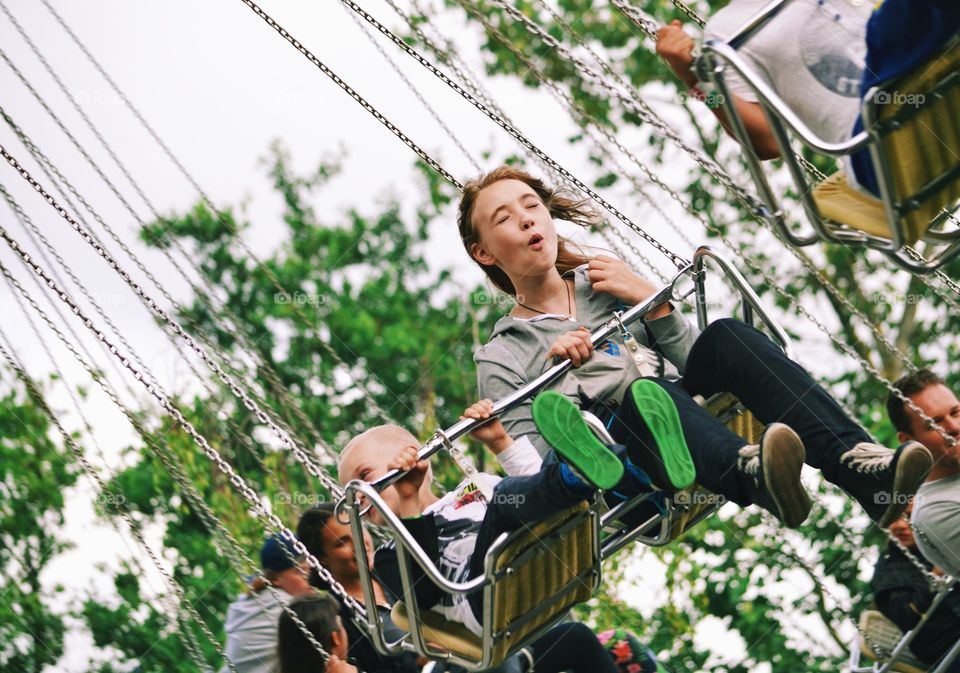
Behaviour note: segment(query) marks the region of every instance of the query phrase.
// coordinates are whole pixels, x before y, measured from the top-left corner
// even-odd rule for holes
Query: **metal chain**
[[[916,369],[916,365],[880,331],[879,327],[842,295],[826,276],[805,257],[784,241],[787,248],[824,287],[838,301],[849,311],[863,321],[877,339],[911,371]],[[614,87],[602,76],[574,55],[555,38],[505,0],[490,0],[518,21],[522,22],[529,32],[537,36],[572,63],[590,79],[599,83],[611,92],[615,97],[622,98]],[[770,225],[759,214],[762,209],[756,201],[744,192],[721,167],[711,160],[706,160],[699,151],[686,144],[671,129],[665,132],[673,139],[705,170],[722,184],[739,200],[743,203],[757,220]],[[635,94],[632,90],[634,100],[649,109]],[[783,242],[782,234],[774,230],[775,235]],[[466,0],[457,0],[461,4]],[[351,0],[340,0],[347,3]],[[662,120],[658,123],[665,125]]]
[[[108,349],[121,362],[158,402],[165,412],[171,416],[191,437],[204,453],[228,479],[231,485],[247,500],[255,514],[270,528],[280,531],[282,537],[291,543],[298,554],[305,555],[310,565],[354,614],[355,620],[365,619],[365,609],[305,547],[277,516],[268,511],[258,495],[209,442],[166,396],[159,392],[156,387],[144,379],[143,375],[76,304],[9,234],[1,225],[0,236],[7,244],[44,283],[70,310]],[[79,355],[57,329],[35,301],[1,263],[0,269],[51,328],[55,330],[75,356]],[[97,377],[98,383],[106,390],[101,378]]]
[[[258,577],[263,580],[277,602],[288,614],[304,635],[326,661],[328,657],[327,653],[308,628],[291,608],[258,567],[243,551],[239,544],[222,524],[216,519],[192,484],[171,462],[165,462],[171,475],[184,490],[185,495],[213,535],[220,531]],[[11,342],[0,326],[0,342],[6,341],[10,354],[0,345],[0,350],[29,390],[36,403],[57,428],[68,447],[81,464],[88,477],[95,481],[99,490],[105,493],[110,492],[107,486],[69,434],[64,429],[23,369],[21,361],[16,356]],[[117,505],[119,512],[140,545],[148,554],[154,565],[178,595],[180,599],[190,605],[182,589],[174,579],[162,566],[156,555],[148,545],[142,534],[139,524],[133,520],[123,501],[118,500]],[[190,614],[200,625],[205,634],[232,671],[237,672],[196,610],[191,607]],[[145,439],[150,436],[119,401],[111,395],[115,402],[127,416],[135,423],[138,434]],[[239,575],[244,573],[242,564],[237,561],[237,554],[220,547]],[[24,309],[37,337],[46,349],[46,344],[29,315]],[[156,447],[158,456],[163,460],[170,461],[170,456],[165,457],[156,442],[150,439],[150,444]],[[93,373],[76,351],[72,351],[89,373]],[[7,269],[2,268],[9,286],[13,284]],[[120,532],[112,518],[108,516],[116,531]],[[192,638],[192,632],[185,628],[188,639]],[[211,518],[219,524],[215,526],[208,524]],[[202,662],[198,670],[206,670],[206,666]],[[58,336],[67,343],[63,335],[58,330]],[[77,404],[77,409],[82,414],[81,406]],[[50,326],[53,327],[49,320],[44,316]],[[18,301],[22,301],[15,292]],[[51,361],[57,366],[51,355]],[[66,380],[61,373],[61,380]],[[289,552],[284,545],[284,551]]]
[[[51,118],[130,214],[142,226],[146,225],[131,205],[104,173],[75,137],[65,126],[56,114],[0,47],[0,55]],[[55,171],[63,183],[74,196],[104,229],[123,251],[181,315],[185,314],[181,306],[116,233],[96,212],[85,199],[59,171]],[[161,246],[161,251],[200,297],[210,301],[205,292],[193,283],[172,257],[165,247]],[[194,325],[198,336],[209,349],[216,351],[216,346],[197,325]],[[7,121],[17,133],[22,142],[28,144],[25,134],[11,121]],[[317,434],[315,440],[334,459],[336,454],[324,444]],[[29,145],[33,147],[39,155],[44,156],[45,164],[53,165],[30,140]],[[246,335],[238,326],[234,333],[241,339]],[[120,162],[107,144],[107,148],[118,163]],[[264,373],[270,380],[277,381],[276,377],[270,379],[269,374],[264,367]],[[87,122],[96,133],[96,129],[91,122],[84,116]],[[70,98],[70,92],[64,88],[65,95]],[[97,133],[102,143],[106,145],[106,141]],[[190,260],[190,256],[183,251],[184,256]],[[290,404],[289,408],[296,408],[296,404]],[[303,456],[311,457],[304,451]],[[154,211],[157,218],[161,216]],[[98,237],[96,242],[102,244]],[[314,464],[313,469],[319,469]],[[134,179],[127,174],[131,181]],[[9,120],[9,116],[3,116]]]
[[[218,221],[236,236],[236,240],[246,254],[268,278],[278,293],[291,295],[282,285],[279,279],[269,266],[263,263],[238,233],[237,229],[224,214],[218,210],[196,179],[176,156],[167,144],[110,76],[85,45],[47,0],[40,0],[56,20],[129,110],[200,197],[203,202],[216,214]],[[381,409],[367,388],[358,386],[358,388],[369,404],[374,415],[390,418],[388,414]],[[290,308],[306,328],[315,326],[297,304],[291,304]],[[334,360],[337,364],[346,365],[335,350],[326,341],[321,340],[320,345]],[[291,405],[291,410],[304,426],[310,429],[310,422],[298,405]],[[371,377],[372,373],[368,371],[367,378]],[[331,331],[331,336],[336,337]]]
[[[672,252],[630,220],[625,215],[532,143],[504,119],[488,108],[475,97],[441,71],[400,38],[351,0],[341,0],[370,24],[478,109],[527,148],[549,164],[562,175],[586,193],[595,201],[612,214],[633,229],[671,261],[679,269],[686,267],[688,262]],[[305,56],[325,74],[336,82],[352,97],[379,120],[383,117],[329,69],[297,40],[271,18],[251,0],[241,0]],[[421,150],[408,141],[407,137],[391,123],[383,120],[396,135],[420,155]],[[461,191],[464,187],[445,171],[439,173],[452,182]]]
[[[2,342],[10,343],[8,338],[0,326],[0,352],[24,384],[37,407],[48,416],[73,454],[89,477],[95,481],[100,491],[105,493],[110,491],[70,435],[62,426],[56,416],[50,409],[32,381],[7,350]],[[121,516],[130,528],[131,532],[148,554],[151,560],[168,584],[176,593],[180,603],[202,630],[204,634],[233,673],[237,673],[237,669],[225,654],[214,635],[186,596],[182,588],[166,570],[144,539],[138,526],[124,509],[122,504],[118,502]],[[5,275],[9,272],[2,266]]]
[[[635,26],[639,28],[654,40],[658,39],[658,33],[660,26],[659,22],[654,19],[641,9],[630,4],[624,0],[610,0],[611,4],[618,8]]]
[[[890,539],[924,577],[932,590],[936,591],[938,586],[942,583],[943,578],[936,575],[913,554],[906,545],[905,545],[887,529],[887,535]]]
[[[627,148],[591,114],[553,81],[534,63],[524,55],[502,31],[490,22],[488,18],[464,0],[457,0],[458,4],[465,10],[473,14],[490,34],[497,38],[504,46],[528,68],[557,100],[566,108],[585,131],[596,149],[624,175],[634,187],[691,249],[695,247],[692,242],[664,211],[657,201],[653,199],[635,176],[622,169],[615,154],[609,151],[609,147],[596,137],[595,132],[599,132],[607,141],[626,155],[634,159],[635,163],[640,163]],[[600,58],[591,50],[595,58]]]
[[[97,454],[105,466],[109,465],[103,449],[92,430],[93,426],[84,412],[83,407],[72,387],[66,384],[67,379],[57,365],[57,362],[34,320],[27,310],[22,298],[14,289],[9,279],[5,276],[7,284],[19,307],[29,323],[31,330],[53,366],[55,373],[63,383],[66,390],[86,432],[91,439]],[[28,392],[39,408],[49,416],[51,421],[58,429],[68,445],[72,439],[63,429],[58,420],[52,413],[39,393],[35,395],[29,391],[32,381],[25,383],[29,380],[24,371],[22,360],[16,352],[10,340],[0,326],[0,351],[5,341],[7,350],[3,354],[12,368],[28,387]],[[95,469],[87,460],[83,452],[73,449],[73,453],[77,456],[88,477],[100,485],[99,491],[105,494],[109,492],[100,480]],[[186,647],[199,672],[206,669],[206,664],[202,658],[197,658],[195,649]],[[136,557],[131,557],[140,577],[146,577],[145,572]],[[123,537],[120,529],[113,517],[107,517],[118,536]],[[193,633],[181,623],[180,628],[189,641],[193,639]],[[173,602],[174,612],[179,613],[182,609],[178,603]],[[163,575],[163,569],[158,565],[157,570]],[[138,543],[143,539],[137,536]],[[146,547],[142,542],[140,547]]]
[[[364,34],[367,39],[400,78],[409,90],[425,108],[444,133],[470,162],[477,172],[482,172],[482,167],[469,150],[464,146],[437,112],[429,103],[378,41],[370,29],[353,13],[344,8],[345,12]]]
[[[633,87],[628,87],[625,94],[612,84],[609,79],[591,67],[535,22],[505,0],[489,0],[502,9],[517,21],[521,22],[528,32],[536,36],[574,66],[583,77],[601,87],[622,104],[659,130],[690,156],[694,161],[722,184],[740,200],[749,205],[752,212],[762,212],[763,206],[732,180],[728,173],[711,158],[682,139],[676,131],[668,124],[641,98]],[[353,0],[340,0],[347,3]]]
[[[95,241],[90,235],[30,174],[4,147],[0,145],[0,155],[55,209],[88,244],[92,246],[114,271],[118,273],[137,295],[147,303],[153,312],[170,326],[201,358],[205,363],[217,376],[243,403],[248,410],[254,413],[260,422],[268,426],[280,440],[333,495],[342,496],[342,490],[338,484],[322,470],[313,465],[304,451],[280,428],[259,407],[200,345],[184,330],[180,324],[163,310],[129,275],[104,248]],[[155,385],[148,383],[148,389],[155,390]],[[162,394],[158,393],[160,397],[165,398]]]

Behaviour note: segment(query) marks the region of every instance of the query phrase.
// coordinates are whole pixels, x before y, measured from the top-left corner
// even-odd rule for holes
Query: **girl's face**
[[[527,275],[540,275],[554,268],[557,256],[557,236],[553,221],[544,203],[530,186],[520,180],[506,179],[491,184],[478,193],[472,213],[472,221],[477,233],[479,242],[473,245],[471,252],[481,264],[499,266],[512,280]]]

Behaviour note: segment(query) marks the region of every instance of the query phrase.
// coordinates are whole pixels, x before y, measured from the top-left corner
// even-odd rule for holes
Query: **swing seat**
[[[859,630],[862,636],[858,636],[859,654],[872,661],[877,662],[882,665],[889,660],[889,654],[893,652],[899,642],[904,636],[899,628],[878,611],[869,610],[862,613],[859,623]],[[905,650],[898,657],[891,670],[903,673],[925,673],[929,670],[924,664],[915,658],[909,650]]]
[[[470,670],[481,670],[496,666],[541,632],[561,620],[574,605],[587,601],[601,581],[597,504],[581,503],[531,527],[500,536],[488,552],[485,560],[484,609],[482,621],[484,637],[477,636],[460,623],[448,620],[434,610],[421,610],[413,620],[407,606],[402,601],[395,604],[390,615],[399,628],[409,631],[416,629],[428,647],[418,653],[433,658],[449,658]]]
[[[736,51],[782,9],[785,2],[774,2],[744,30],[725,41],[707,42],[696,67],[700,76],[714,81],[724,98],[724,108],[731,119],[742,121],[722,77],[725,67],[737,72],[759,100],[795,185],[801,203],[814,231],[800,235],[788,226],[783,204],[768,180],[767,171],[753,152],[743,152],[762,201],[758,210],[795,247],[823,241],[878,249],[898,265],[914,273],[931,273],[960,254],[960,226],[956,225],[960,207],[960,37],[955,38],[915,70],[871,89],[864,97],[861,113],[865,131],[844,142],[828,142],[811,131],[752,67]],[[792,146],[787,127],[807,147],[820,154],[841,157],[867,151],[879,187],[880,199],[852,187],[842,170],[818,185],[812,184]],[[924,241],[930,256],[925,260],[908,247]],[[745,130],[733,124],[742,145],[750,146]]]

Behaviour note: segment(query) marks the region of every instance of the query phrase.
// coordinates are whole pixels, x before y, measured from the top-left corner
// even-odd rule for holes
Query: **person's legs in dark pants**
[[[850,493],[876,521],[900,515],[893,510],[905,507],[907,493],[912,494],[923,478],[925,459],[918,447],[912,447],[909,458],[901,461],[895,489],[894,473],[897,468],[893,451],[874,445],[869,435],[846,414],[835,401],[800,365],[788,358],[780,348],[758,330],[737,320],[725,319],[710,324],[695,342],[686,363],[683,385],[691,393],[706,397],[719,392],[733,393],[762,423],[782,422],[799,434],[806,448],[806,462],[822,471],[826,479]]]
[[[531,644],[530,649],[536,673],[559,673],[563,671],[571,671],[575,673],[619,673],[609,653],[601,644],[592,630],[584,624],[577,622],[565,622],[554,627]]]

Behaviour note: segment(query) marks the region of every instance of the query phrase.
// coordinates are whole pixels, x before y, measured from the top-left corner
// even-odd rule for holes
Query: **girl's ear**
[[[488,266],[495,264],[497,260],[494,256],[477,243],[472,243],[470,250],[471,254],[477,262],[483,265]]]

